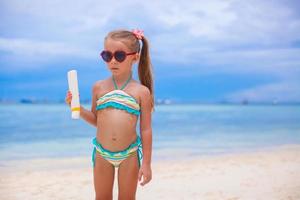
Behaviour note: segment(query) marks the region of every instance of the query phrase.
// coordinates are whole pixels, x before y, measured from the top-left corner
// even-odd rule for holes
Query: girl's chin
[[[116,75],[120,74],[120,71],[118,70],[111,70],[111,73]]]
[[[111,72],[114,73],[118,73],[120,71],[117,69],[112,69]]]

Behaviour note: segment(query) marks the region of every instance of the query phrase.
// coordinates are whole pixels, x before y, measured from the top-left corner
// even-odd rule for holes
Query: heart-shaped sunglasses
[[[100,54],[102,58],[105,62],[110,62],[112,59],[114,57],[116,61],[121,62],[122,62],[126,59],[127,55],[133,55],[137,53],[138,52],[126,53],[125,51],[119,50],[115,51],[114,53],[110,51],[106,50],[103,50]]]

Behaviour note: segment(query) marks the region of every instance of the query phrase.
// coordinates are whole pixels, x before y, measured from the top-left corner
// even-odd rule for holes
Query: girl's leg
[[[118,199],[121,200],[135,200],[138,178],[139,165],[138,163],[137,152],[135,152],[135,153],[124,160],[120,165],[118,171],[118,184],[119,190]]]
[[[113,187],[115,170],[113,165],[106,160],[100,155],[96,151],[95,160],[95,164],[93,173],[94,175],[94,187],[96,196],[96,200],[101,200],[105,199],[106,200],[112,200],[113,194]]]

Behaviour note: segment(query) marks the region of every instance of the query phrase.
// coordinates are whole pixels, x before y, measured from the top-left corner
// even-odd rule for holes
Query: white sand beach
[[[139,185],[137,193],[137,199],[147,200],[162,199],[187,199],[218,200],[300,200],[300,145],[286,145],[269,150],[265,150],[249,153],[243,153],[227,155],[209,156],[203,156],[191,159],[186,162],[181,160],[177,161],[159,161],[153,162],[152,168],[153,172],[153,180],[147,185],[143,187]],[[91,163],[89,157],[79,158],[57,159],[37,159],[18,161],[1,162],[0,169],[0,199],[7,200],[53,200],[65,200],[69,199],[76,200],[94,199],[94,194]],[[115,186],[114,199],[117,199],[117,183],[115,180]]]

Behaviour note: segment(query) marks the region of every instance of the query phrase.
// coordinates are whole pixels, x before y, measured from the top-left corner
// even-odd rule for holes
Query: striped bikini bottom
[[[115,167],[119,167],[119,166],[123,160],[124,161],[127,158],[133,154],[137,151],[138,163],[139,167],[141,166],[142,154],[142,144],[141,139],[138,135],[137,138],[137,139],[125,149],[121,151],[113,152],[106,149],[102,147],[100,143],[99,144],[95,137],[94,139],[93,137],[92,143],[94,147],[93,150],[92,156],[93,168],[95,165],[95,155],[97,151],[104,159],[105,159]]]

